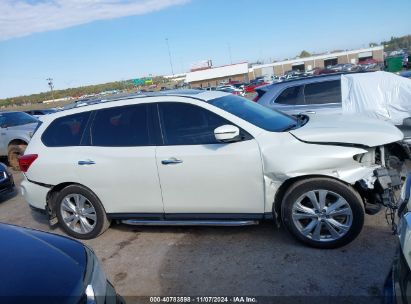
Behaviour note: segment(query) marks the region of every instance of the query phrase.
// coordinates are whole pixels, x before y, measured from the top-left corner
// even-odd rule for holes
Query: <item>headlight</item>
[[[353,159],[358,162],[362,164],[364,166],[371,166],[376,164],[376,159],[375,148],[371,148],[373,149],[368,149],[368,152],[358,154],[353,156]]]
[[[85,292],[87,299],[87,304],[96,304],[105,303],[106,292],[107,286],[107,279],[103,269],[97,257],[92,250],[86,247],[88,263],[86,278],[85,276],[87,286]]]

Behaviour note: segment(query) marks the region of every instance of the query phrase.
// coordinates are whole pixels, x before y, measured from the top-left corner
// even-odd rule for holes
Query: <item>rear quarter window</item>
[[[333,81],[327,81],[309,84],[305,85],[304,93],[305,97],[306,104],[312,105],[313,104],[342,103],[341,90],[341,80],[335,80]]]
[[[55,119],[46,129],[42,136],[42,141],[46,146],[51,147],[57,147],[76,146],[80,145],[83,134],[87,123],[90,116],[91,112],[85,112],[66,116]]]
[[[284,90],[275,100],[274,103],[278,104],[287,105],[304,105],[304,101],[303,90],[302,91],[303,86],[299,86],[289,87]]]

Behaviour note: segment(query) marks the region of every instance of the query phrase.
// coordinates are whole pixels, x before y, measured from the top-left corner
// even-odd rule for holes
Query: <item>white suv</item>
[[[403,135],[398,129],[385,122],[363,118],[291,116],[269,109],[240,97],[221,92],[189,91],[168,91],[148,96],[137,96],[79,107],[46,116],[20,160],[20,165],[25,177],[21,187],[26,200],[33,209],[47,210],[52,224],[58,222],[67,233],[78,238],[87,239],[96,237],[108,228],[111,220],[118,220],[129,224],[144,225],[248,225],[267,218],[282,221],[295,237],[309,245],[324,248],[341,246],[353,240],[362,229],[365,210],[376,210],[368,206],[379,206],[390,189],[379,184],[377,170],[383,170],[388,152],[383,146],[402,140]]]

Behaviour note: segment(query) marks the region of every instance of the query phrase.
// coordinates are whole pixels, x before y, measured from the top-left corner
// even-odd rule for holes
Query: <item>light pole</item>
[[[50,87],[52,99],[54,102],[54,98],[53,89],[54,87],[53,80],[52,78],[48,78],[46,79],[48,82],[48,86]]]
[[[166,40],[166,42],[168,50],[169,59],[172,73],[173,78],[174,76],[174,72],[172,60],[170,49],[169,42],[168,38],[164,39]]]

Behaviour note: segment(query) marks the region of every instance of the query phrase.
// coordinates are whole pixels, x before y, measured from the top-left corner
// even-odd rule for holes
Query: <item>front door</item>
[[[259,147],[256,141],[243,130],[244,140],[232,143],[218,143],[214,136],[214,129],[220,126],[232,123],[202,107],[186,103],[159,103],[159,114],[163,137],[164,145],[157,147],[156,158],[160,180],[166,217],[171,218],[176,217],[219,218],[232,218],[233,213],[240,217],[245,217],[249,215],[261,215],[264,211],[264,195],[262,165]]]

